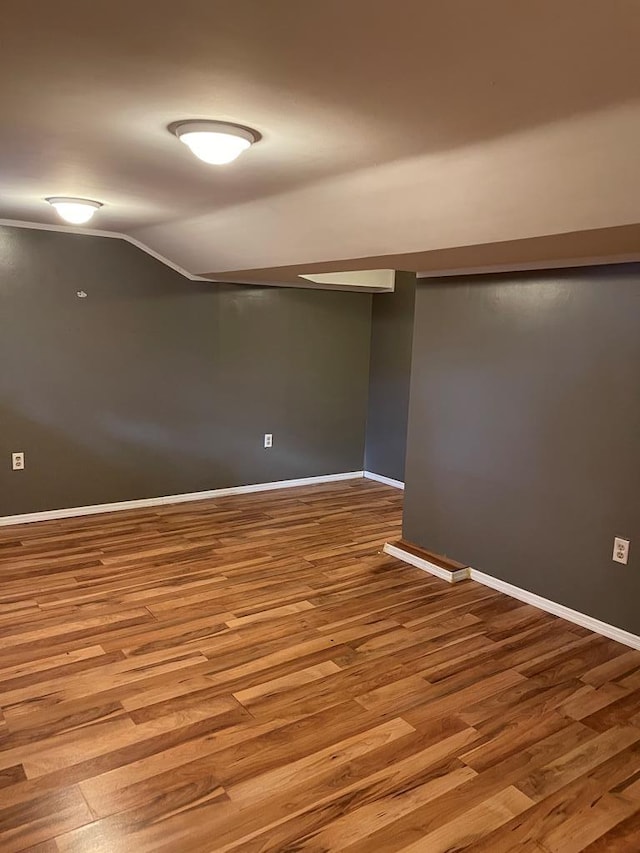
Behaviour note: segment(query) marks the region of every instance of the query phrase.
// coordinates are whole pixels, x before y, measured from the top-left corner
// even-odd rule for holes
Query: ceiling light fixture
[[[50,197],[45,199],[49,204],[53,206],[61,218],[70,223],[79,225],[88,222],[99,208],[103,206],[100,202],[78,198],[64,197]]]
[[[188,146],[195,156],[209,164],[220,165],[227,164],[233,161],[245,150],[260,139],[261,135],[257,131],[242,126],[224,122],[208,120],[192,120],[173,123],[168,129]]]

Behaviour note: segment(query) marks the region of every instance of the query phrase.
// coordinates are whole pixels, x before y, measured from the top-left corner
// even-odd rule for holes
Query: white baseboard
[[[364,477],[393,487],[404,490],[405,486],[404,482],[390,478],[368,471],[364,471]]]
[[[112,503],[60,509],[0,517],[0,527],[5,526],[103,513],[113,512],[203,500],[231,495],[245,494],[278,489],[334,482],[344,480],[363,478],[363,471],[342,473],[263,483],[188,493]]]
[[[629,632],[584,614],[534,593],[520,588],[470,567],[469,572],[470,579],[494,589],[587,629],[635,649],[640,649],[640,637]]]
[[[455,583],[462,580],[468,579],[470,571],[466,568],[450,571],[412,553],[390,543],[386,543],[384,547],[384,552],[413,566],[436,576],[437,577],[450,583]]]
[[[504,581],[470,567],[451,572],[387,542],[384,547],[384,552],[401,560],[451,583],[455,583],[463,580],[470,579],[544,611],[559,617],[632,648],[640,650],[640,636],[602,621]]]

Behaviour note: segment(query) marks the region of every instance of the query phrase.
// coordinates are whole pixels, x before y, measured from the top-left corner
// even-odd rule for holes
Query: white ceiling
[[[130,235],[193,274],[264,281],[292,278],[320,263],[337,270],[396,267],[429,271],[429,259],[436,251],[640,224],[640,8],[636,0],[281,0],[57,0],[52,3],[4,0],[2,12],[3,49],[0,53],[0,217],[46,223],[57,217],[41,198],[50,195],[78,195],[106,202],[91,225]],[[210,167],[196,160],[166,129],[168,123],[185,118],[216,118],[253,126],[264,139],[229,167]]]

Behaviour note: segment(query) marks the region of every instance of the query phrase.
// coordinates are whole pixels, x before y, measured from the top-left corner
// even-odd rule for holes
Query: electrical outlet
[[[12,455],[12,470],[16,471],[20,470],[24,470],[25,466],[25,456],[24,452],[13,452]]]
[[[273,444],[273,435],[271,434],[264,434],[264,448],[271,448]]]
[[[628,562],[630,541],[619,537],[614,538],[613,561],[626,565]]]

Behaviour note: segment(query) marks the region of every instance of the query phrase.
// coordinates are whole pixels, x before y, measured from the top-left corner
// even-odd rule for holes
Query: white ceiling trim
[[[124,240],[152,257],[190,281],[199,281],[213,283],[230,283],[240,286],[266,286],[311,289],[370,292],[382,292],[393,289],[393,281],[390,287],[372,284],[366,285],[349,282],[320,282],[309,276],[300,276],[299,279],[308,278],[309,282],[301,281],[280,281],[248,280],[240,282],[229,282],[223,277],[207,277],[193,274],[136,238],[121,232],[109,231],[78,226],[47,223],[42,223],[0,218],[0,226],[64,233],[84,236],[101,237]]]
[[[299,278],[319,284],[329,284],[338,286],[347,285],[357,288],[385,291],[393,291],[395,283],[395,269],[374,269],[372,270],[344,271],[338,272],[300,274]]]
[[[42,199],[52,193],[105,201],[98,226],[131,243],[192,280],[223,281],[242,270],[266,284],[328,264],[331,269],[396,266],[397,257],[640,224],[640,90],[637,71],[640,16],[631,0],[542,0],[538,3],[405,0],[399,15],[390,0],[351,0],[208,3],[168,3],[82,3],[76,0],[41,3],[35,17],[28,3],[4,3],[3,23],[11,38],[0,53],[2,183],[0,218],[58,222]],[[207,168],[169,133],[172,123],[188,119],[226,121],[257,128],[264,138],[227,169]],[[409,269],[429,269],[428,258],[414,261]]]
[[[120,239],[125,241],[146,253],[189,280],[196,281],[216,282],[218,280],[193,274],[139,240],[124,233],[81,227],[44,223],[40,223],[9,219],[0,219],[0,226],[14,227],[27,229],[66,233],[77,235]]]

